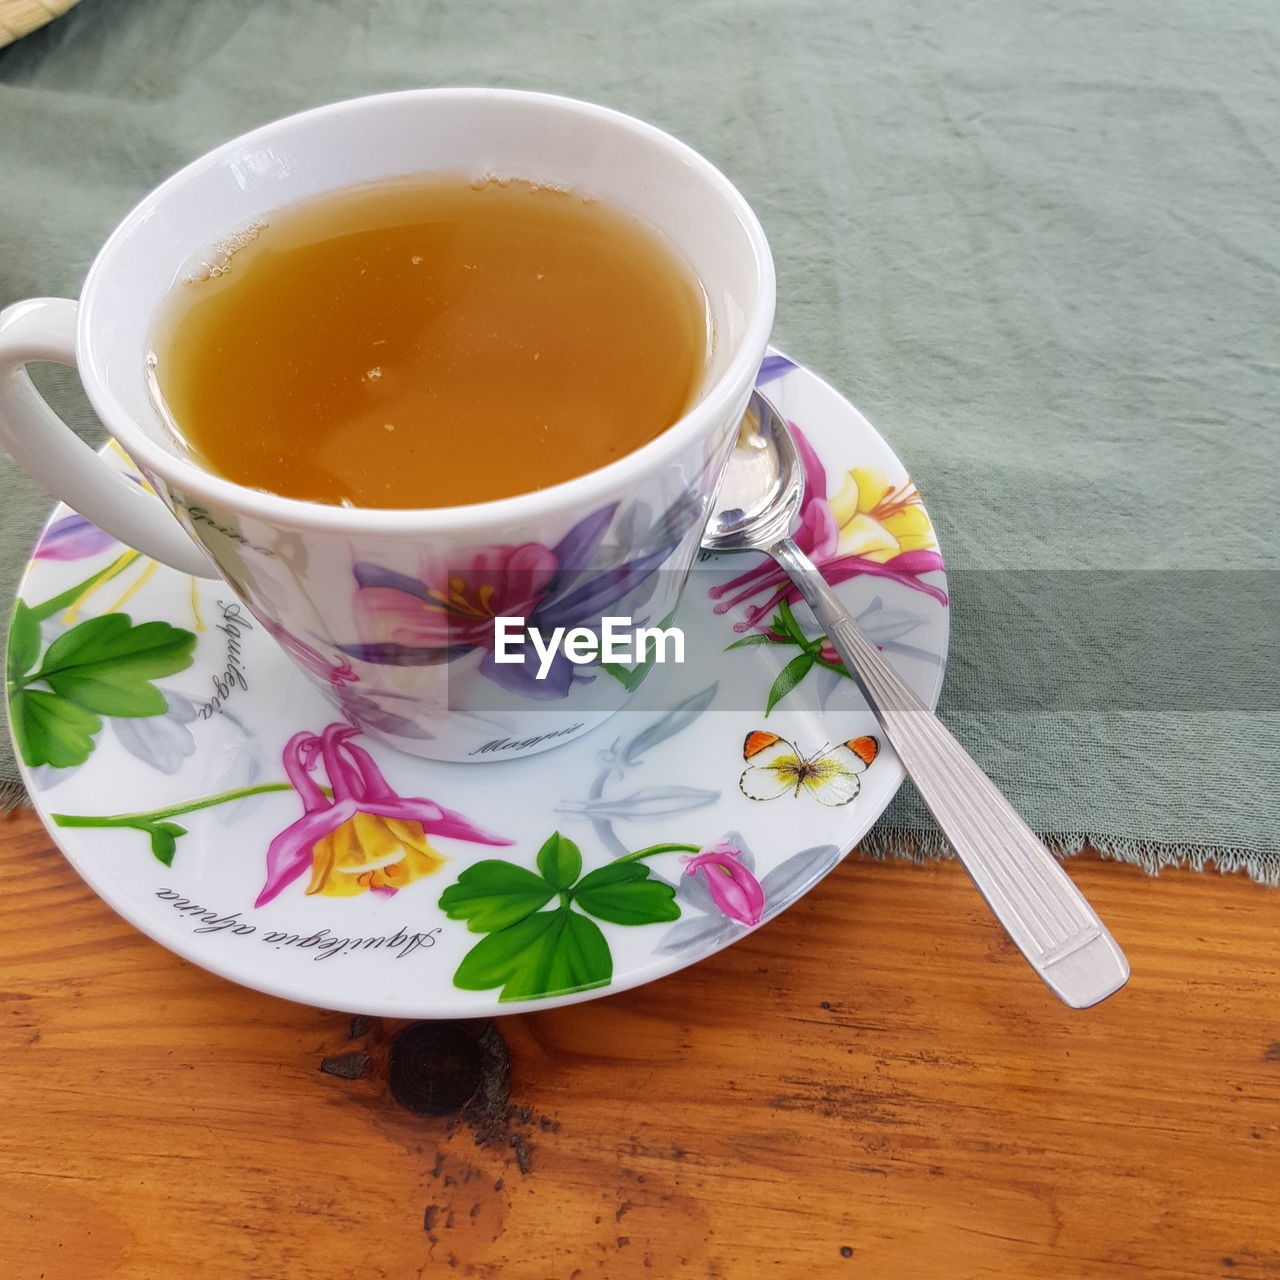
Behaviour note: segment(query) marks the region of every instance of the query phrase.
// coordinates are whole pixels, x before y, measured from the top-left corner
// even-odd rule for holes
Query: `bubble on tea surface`
[[[484,173],[476,173],[471,176],[469,180],[469,185],[472,190],[479,191],[486,189],[490,185],[491,179],[490,174]]]
[[[256,240],[269,224],[263,220],[255,220],[244,227],[215,241],[206,249],[193,256],[186,265],[182,277],[183,283],[196,284],[225,275],[230,271],[235,254]]]

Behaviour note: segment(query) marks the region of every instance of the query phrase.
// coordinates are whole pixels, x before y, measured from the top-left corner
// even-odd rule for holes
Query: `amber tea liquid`
[[[706,302],[691,271],[657,232],[626,214],[578,194],[522,182],[474,181],[458,176],[351,189],[277,212],[253,233],[239,235],[213,267],[179,284],[156,330],[152,378],[173,427],[203,466],[243,485],[306,501],[383,508],[441,507],[497,499],[546,487],[598,468],[642,446],[680,418],[697,395],[706,364],[708,343]]]

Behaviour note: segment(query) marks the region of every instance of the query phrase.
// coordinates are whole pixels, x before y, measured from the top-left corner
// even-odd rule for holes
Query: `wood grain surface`
[[[12,1280],[146,1280],[193,1276],[286,1280],[463,1277],[545,1280],[778,1277],[919,1280],[1280,1278],[1280,897],[1243,879],[1175,872],[1154,880],[1135,868],[1082,857],[1069,866],[1132,959],[1131,985],[1098,1009],[1075,1013],[1055,1003],[1003,939],[957,866],[848,861],[784,917],[709,961],[646,988],[567,1009],[476,1024],[397,1024],[305,1008],[236,987],[175,957],[126,926],[81,883],[28,811],[0,822],[0,1207],[0,1273]]]

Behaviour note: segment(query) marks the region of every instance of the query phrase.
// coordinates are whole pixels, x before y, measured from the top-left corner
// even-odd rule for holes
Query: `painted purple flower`
[[[565,697],[576,679],[583,679],[563,652],[557,651],[544,677],[537,678],[538,662],[526,645],[527,661],[497,664],[493,654],[496,617],[517,617],[548,635],[558,627],[594,626],[605,611],[644,583],[672,552],[689,526],[678,503],[680,520],[667,513],[633,559],[602,569],[598,565],[600,547],[619,506],[614,502],[584,517],[553,548],[537,543],[486,546],[472,552],[465,567],[428,559],[417,578],[365,562],[355,564],[356,604],[367,642],[338,646],[347,656],[370,663],[413,666],[449,662],[475,649],[484,650],[479,673],[502,687],[525,696],[547,699]]]
[[[104,532],[78,514],[72,514],[53,523],[41,539],[33,554],[33,558],[39,560],[67,561],[85,558],[96,554],[117,545],[117,540]]]
[[[360,731],[344,723],[334,723],[318,734],[303,731],[293,736],[284,748],[282,764],[303,805],[303,815],[273,839],[268,849],[266,882],[254,905],[261,908],[306,871],[311,873],[306,893],[345,897],[369,891],[387,895],[439,869],[445,859],[427,842],[429,834],[496,846],[513,843],[473,825],[468,819],[425,798],[402,797],[392,790],[368,752],[350,742]],[[312,775],[322,762],[332,795],[328,797]]]
[[[306,670],[326,681],[336,690],[345,685],[358,683],[360,678],[348,660],[338,662],[327,658],[317,650],[278,624],[262,618],[263,625],[266,630],[295,662]]]
[[[785,356],[775,354],[764,357],[756,376],[755,383],[757,387],[763,386],[786,375],[798,367],[795,363]]]
[[[443,655],[454,649],[482,648],[493,644],[493,618],[500,616],[528,617],[546,596],[559,569],[557,551],[534,542],[512,546],[486,546],[470,552],[470,564],[463,568],[433,559],[423,564],[420,578],[414,578],[361,561],[353,567],[358,589],[355,603],[369,631],[386,640],[361,647],[353,656],[399,665],[418,665],[421,650]],[[348,653],[356,646],[342,646]]]
[[[762,917],[765,903],[764,889],[754,875],[742,862],[742,851],[736,848],[725,838],[704,848],[697,855],[685,856],[686,876],[702,875],[716,905],[727,916],[747,926],[757,925]]]
[[[851,468],[840,491],[828,498],[826,470],[801,430],[790,423],[802,459],[805,484],[795,541],[823,571],[823,576],[832,586],[863,574],[889,579],[948,603],[945,591],[923,580],[923,575],[945,568],[919,495],[910,483],[894,487],[877,470]],[[801,595],[773,560],[767,560],[709,591],[718,615],[745,604],[744,618],[733,626],[738,633],[761,627],[781,602],[796,603]],[[767,592],[762,602],[747,603]]]

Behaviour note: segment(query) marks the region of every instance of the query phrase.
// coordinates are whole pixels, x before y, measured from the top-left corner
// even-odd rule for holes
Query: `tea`
[[[353,188],[283,210],[226,243],[208,265],[179,285],[156,331],[151,374],[172,426],[203,466],[243,485],[314,502],[385,508],[441,507],[509,497],[585,474],[637,449],[678,420],[696,397],[708,354],[706,301],[693,274],[658,232],[621,211],[565,189],[458,175]]]

